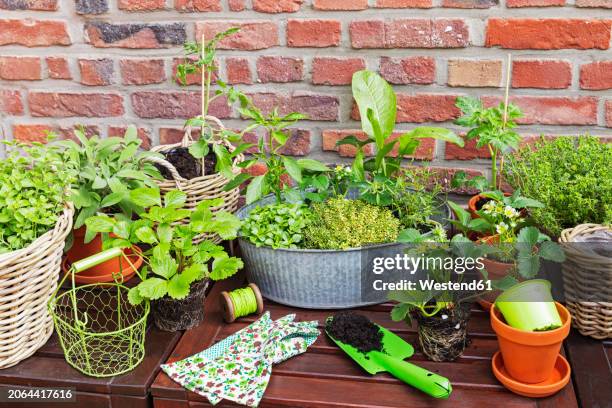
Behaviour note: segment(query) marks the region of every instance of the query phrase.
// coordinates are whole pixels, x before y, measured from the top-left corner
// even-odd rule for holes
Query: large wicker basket
[[[592,337],[596,339],[607,339],[612,338],[612,303],[604,300],[612,299],[612,258],[592,251],[585,245],[574,244],[583,241],[585,237],[600,232],[607,231],[612,232],[610,227],[594,224],[583,224],[562,232],[559,241],[563,244],[567,259],[563,265],[563,272],[564,288],[567,305],[572,315],[573,324],[583,335]],[[591,298],[595,301],[587,301]]]
[[[179,175],[176,169],[172,164],[165,160],[151,157],[151,161],[166,168],[171,174],[174,180],[168,180],[156,181],[162,194],[175,189],[179,189],[187,194],[186,209],[193,210],[201,201],[211,199],[222,198],[224,202],[223,206],[213,208],[213,212],[223,210],[233,213],[237,210],[239,197],[239,188],[235,188],[229,191],[224,191],[225,186],[230,182],[223,174],[216,173],[202,176],[191,179],[186,179]],[[178,147],[188,147],[194,143],[191,134],[191,128],[187,127],[183,138],[180,143],[155,146],[152,150],[160,153]],[[217,234],[202,234],[194,240],[195,244],[207,239],[218,243],[222,240]],[[234,159],[232,172],[239,174],[241,170],[237,165],[244,160],[244,156],[240,153]],[[208,116],[205,118],[216,125],[216,132],[224,129],[223,124],[216,117]],[[215,141],[211,143],[223,143],[230,151],[234,151],[235,147],[229,143],[223,142]],[[204,163],[202,163],[202,168],[204,172]],[[183,221],[187,223],[188,219]]]
[[[41,236],[25,248],[0,255],[0,369],[12,366],[27,358],[47,342],[53,331],[53,322],[46,305],[57,288],[62,256],[66,238],[72,228],[74,211],[72,205],[67,205],[53,229]]]

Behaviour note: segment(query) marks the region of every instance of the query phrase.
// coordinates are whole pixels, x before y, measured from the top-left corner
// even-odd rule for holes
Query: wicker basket
[[[583,335],[592,337],[596,339],[607,339],[612,338],[612,303],[603,301],[585,301],[595,294],[601,299],[612,299],[612,258],[598,254],[576,245],[564,245],[567,259],[562,268],[563,272],[564,288],[567,305],[572,315],[573,324]],[[581,241],[579,237],[603,231],[612,231],[610,227],[594,224],[583,224],[571,229],[567,229],[562,232],[559,241],[561,243],[573,243]]]
[[[59,218],[53,230],[47,232],[25,248],[0,255],[0,369],[12,366],[27,358],[47,342],[53,331],[53,322],[46,305],[56,290],[61,269],[60,265],[66,238],[71,230],[74,212],[73,207],[69,204]]]
[[[191,179],[186,179],[179,175],[176,169],[172,164],[165,160],[156,158],[150,158],[149,160],[166,168],[173,175],[173,180],[168,180],[156,181],[160,189],[162,195],[167,192],[175,189],[179,189],[187,194],[187,198],[185,208],[192,210],[203,200],[222,198],[224,202],[223,206],[213,208],[213,212],[223,210],[233,213],[238,209],[239,188],[235,188],[229,191],[224,191],[225,186],[229,183],[229,180],[221,174],[217,173],[208,175],[204,175]],[[184,137],[180,143],[156,146],[150,150],[160,153],[178,147],[188,147],[194,143],[191,134],[191,128],[186,126]],[[217,243],[223,240],[216,234],[203,234],[194,239],[195,244],[208,239]],[[232,172],[239,174],[241,169],[236,165],[244,160],[244,156],[240,153],[234,159]],[[224,130],[224,127],[220,120],[210,115],[205,118],[216,125],[216,131]],[[227,142],[217,142],[211,143],[224,143],[230,152],[236,148]],[[202,171],[204,171],[204,163],[202,162]],[[190,220],[184,220],[185,224]]]

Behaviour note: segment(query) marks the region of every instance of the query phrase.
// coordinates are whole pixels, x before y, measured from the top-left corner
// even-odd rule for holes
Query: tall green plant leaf
[[[362,70],[355,73],[352,80],[352,92],[360,113],[363,131],[373,139],[375,136],[374,129],[368,117],[368,110],[372,111],[371,116],[377,120],[381,132],[384,137],[388,137],[393,131],[395,127],[396,113],[397,109],[396,102],[396,96],[392,88],[384,79],[374,72],[366,70]]]

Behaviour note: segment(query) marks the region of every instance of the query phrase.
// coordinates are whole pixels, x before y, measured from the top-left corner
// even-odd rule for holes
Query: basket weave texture
[[[612,338],[612,303],[601,301],[584,301],[596,295],[597,299],[612,299],[612,258],[595,253],[579,245],[563,245],[567,258],[563,265],[564,290],[568,308],[571,312],[573,325],[584,335],[599,339],[607,339]],[[612,231],[611,227],[595,224],[582,224],[573,228],[562,231],[559,241],[561,244],[576,242],[578,237],[604,231]]]
[[[66,238],[72,228],[74,210],[72,205],[68,204],[58,219],[54,228],[41,236],[25,248],[0,255],[0,369],[13,366],[31,355],[47,342],[53,331],[53,322],[46,305],[57,288],[58,278],[61,270],[60,266]]]
[[[212,208],[213,212],[224,210],[233,213],[238,209],[239,191],[238,187],[228,191],[223,191],[229,180],[221,174],[217,173],[202,176],[191,179],[186,179],[179,175],[175,167],[166,160],[151,157],[149,160],[168,169],[174,180],[155,180],[162,195],[172,190],[178,189],[187,194],[185,209],[194,210],[201,201],[219,198],[223,199],[224,205]],[[152,151],[162,153],[177,147],[188,147],[195,143],[191,136],[191,128],[187,127],[183,138],[180,143],[161,145],[151,148]],[[219,244],[222,240],[217,234],[203,234],[195,238],[193,243],[198,243],[207,239]],[[240,154],[234,158],[232,169],[234,174],[238,174],[242,171],[237,165],[244,160],[244,156]],[[214,123],[217,131],[224,130],[223,124],[215,117],[206,117],[207,120]],[[232,152],[236,147],[226,142],[214,141],[210,143],[223,143]],[[202,161],[202,169],[204,172],[204,165]],[[187,219],[182,223],[189,223]]]

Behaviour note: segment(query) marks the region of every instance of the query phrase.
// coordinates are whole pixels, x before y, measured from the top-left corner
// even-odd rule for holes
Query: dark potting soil
[[[171,163],[182,177],[186,179],[192,179],[202,175],[202,169],[201,160],[195,158],[189,153],[188,148],[182,147],[178,147],[161,153],[165,156],[167,161]],[[216,163],[216,155],[211,151],[204,159],[205,174],[214,174]],[[163,177],[170,180],[173,178],[169,170],[162,166],[156,165]]]
[[[348,344],[356,348],[363,353],[366,353],[374,350],[379,351],[383,351],[383,342],[382,344],[383,333],[378,326],[373,323],[365,316],[351,312],[338,312],[326,325],[326,331],[335,339],[343,343]]]
[[[481,210],[484,205],[489,201],[492,199],[486,198],[480,198],[476,203],[475,205],[477,210]]]
[[[166,331],[174,332],[180,330],[187,330],[196,326],[201,323],[204,318],[204,313],[203,304],[208,284],[208,280],[201,280],[191,285],[189,294],[186,298],[179,300],[173,299],[167,296],[151,302],[152,313],[154,322],[159,329]]]

